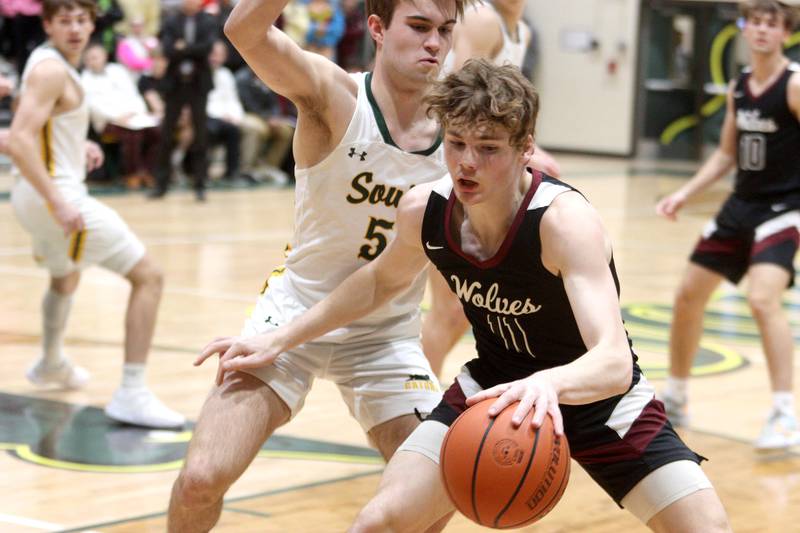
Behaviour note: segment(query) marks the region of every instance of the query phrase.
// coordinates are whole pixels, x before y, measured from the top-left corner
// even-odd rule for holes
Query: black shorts
[[[675,432],[664,413],[663,404],[652,396],[652,388],[642,377],[640,382],[624,395],[580,406],[561,405],[565,432],[570,448],[572,458],[621,506],[621,501],[636,484],[656,469],[675,461],[688,460],[699,464],[704,458],[687,447]],[[465,386],[470,393],[466,395],[458,381],[462,374],[445,393],[441,402],[426,419],[443,423],[449,427],[466,408],[465,399],[476,392],[473,387]],[[639,413],[634,418],[622,424],[625,430],[623,436],[619,435],[618,411]]]
[[[789,287],[793,286],[795,273],[793,262],[800,240],[800,210],[794,201],[790,203],[746,201],[731,195],[713,220],[708,223],[690,258],[690,261],[720,274],[733,283],[737,285],[751,265],[758,263],[770,263],[785,268],[790,274]]]

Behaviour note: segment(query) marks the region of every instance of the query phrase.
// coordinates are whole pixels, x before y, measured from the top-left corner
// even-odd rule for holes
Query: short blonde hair
[[[461,125],[492,124],[501,126],[508,131],[511,147],[522,148],[528,136],[534,136],[539,106],[539,96],[533,85],[516,66],[508,65],[498,66],[484,59],[471,59],[466,62],[460,71],[453,72],[435,84],[423,101],[428,107],[428,115],[436,118],[445,130],[452,125]]]

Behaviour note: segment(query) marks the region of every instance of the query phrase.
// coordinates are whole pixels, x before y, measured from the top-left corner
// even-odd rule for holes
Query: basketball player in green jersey
[[[464,0],[367,0],[368,28],[377,46],[374,72],[349,74],[325,57],[304,51],[274,25],[287,0],[240,0],[226,23],[226,34],[262,81],[294,102],[299,112],[293,149],[296,162],[295,232],[285,264],[270,277],[242,334],[257,335],[290,321],[323,298],[352,272],[378,257],[394,236],[395,217],[401,197],[414,186],[439,179],[446,174],[438,122],[427,116],[420,102],[438,74],[451,44],[452,29],[463,10]],[[419,308],[425,281],[423,276],[401,298],[355,323],[285,353],[276,364],[248,372],[232,373],[212,389],[199,417],[185,463],[174,485],[169,511],[170,531],[208,531],[218,520],[225,492],[247,467],[268,437],[300,410],[315,378],[335,381],[349,409],[386,460],[419,423],[414,411],[430,412],[440,399],[439,384],[421,350]]]

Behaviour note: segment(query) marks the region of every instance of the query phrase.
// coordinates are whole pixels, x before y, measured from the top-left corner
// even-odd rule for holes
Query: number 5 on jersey
[[[360,247],[358,257],[370,261],[378,257],[387,246],[388,240],[385,232],[393,230],[394,222],[373,217],[370,217],[370,221],[364,238],[371,242]]]

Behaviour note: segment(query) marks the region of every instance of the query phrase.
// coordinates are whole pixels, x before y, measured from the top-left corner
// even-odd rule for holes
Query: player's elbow
[[[19,134],[15,134],[13,130],[7,136],[6,150],[9,156],[16,165],[25,153],[25,146],[24,137]]]
[[[610,362],[609,374],[612,378],[610,382],[610,396],[620,395],[626,393],[630,388],[633,377],[633,361],[627,344],[623,347],[617,348],[613,358]]]
[[[244,25],[244,21],[238,20],[238,17],[229,17],[226,21],[223,28],[223,33],[236,48],[240,47]]]

